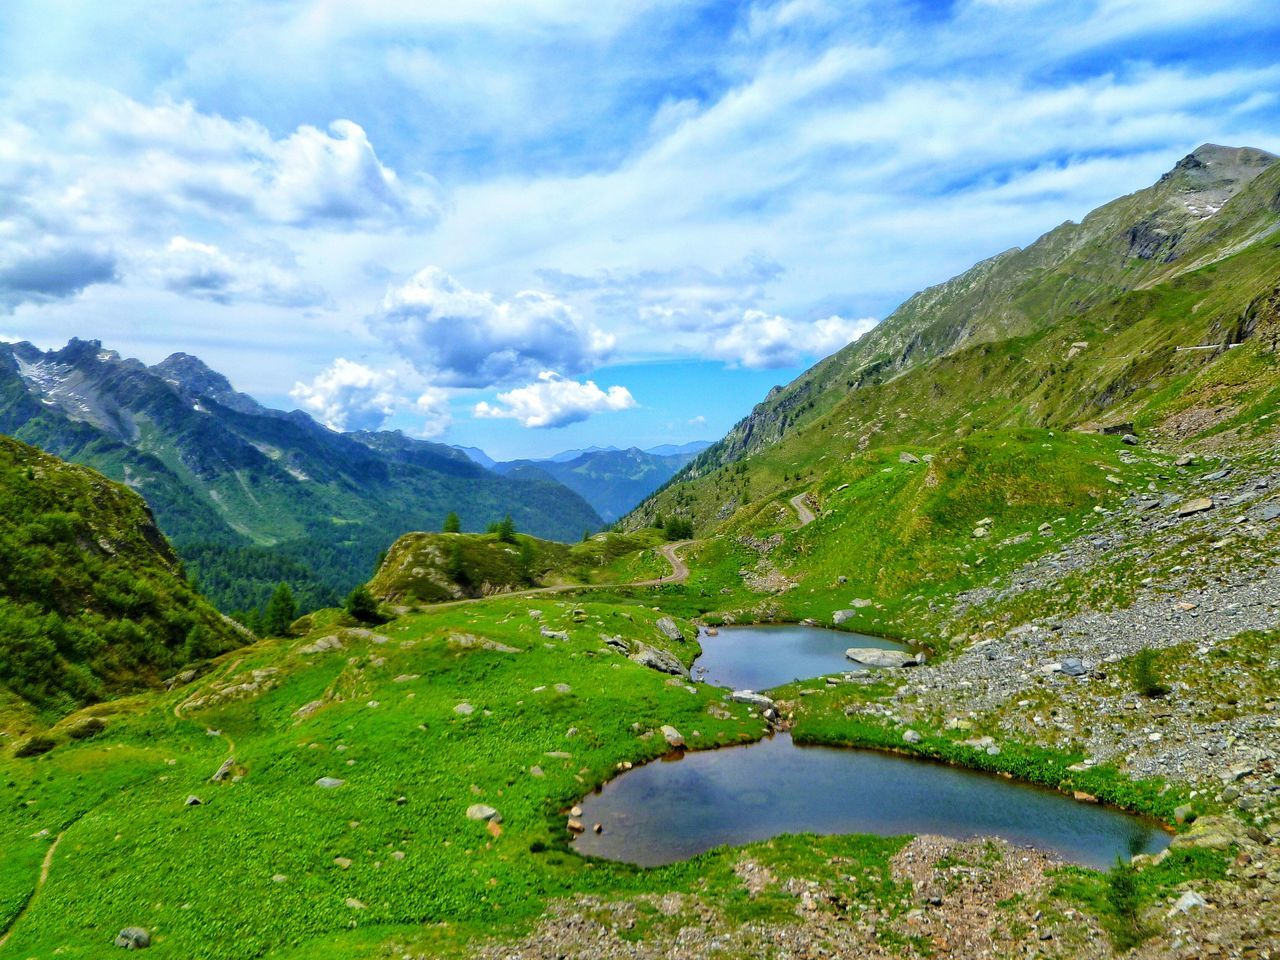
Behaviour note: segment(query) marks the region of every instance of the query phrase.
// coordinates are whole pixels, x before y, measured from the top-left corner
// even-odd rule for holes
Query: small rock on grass
[[[345,784],[345,780],[333,777],[326,776],[320,778],[315,781],[315,785],[323,789],[334,789],[340,787]]]
[[[467,808],[466,813],[467,818],[472,820],[501,822],[502,818],[498,811],[491,806],[484,804],[473,804]]]
[[[685,738],[676,728],[670,725],[662,725],[661,732],[668,744],[674,748],[683,748],[686,744]]]

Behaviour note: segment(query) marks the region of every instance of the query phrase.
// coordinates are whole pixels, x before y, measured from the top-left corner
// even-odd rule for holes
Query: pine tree
[[[518,558],[518,568],[521,579],[525,582],[531,584],[535,582],[534,570],[535,560],[535,554],[531,540],[526,539],[521,542]]]
[[[496,532],[500,541],[507,543],[516,543],[516,528],[513,519],[509,513],[497,525]]]
[[[297,606],[291,590],[286,583],[280,583],[274,590],[263,615],[263,629],[268,636],[281,636],[286,634],[290,626],[297,616]]]
[[[461,528],[460,525],[460,518],[456,512],[451,511],[446,516],[442,528],[442,532],[447,533],[459,533]]]
[[[345,609],[348,614],[358,621],[366,623],[375,623],[381,620],[377,601],[365,586],[361,585],[353,589],[345,601]]]

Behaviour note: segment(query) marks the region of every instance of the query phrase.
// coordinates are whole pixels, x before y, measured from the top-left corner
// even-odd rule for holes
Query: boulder
[[[461,716],[468,716],[474,713],[475,707],[469,703],[465,702],[457,704],[453,709],[453,712]]]
[[[300,653],[308,655],[334,650],[339,650],[343,649],[343,645],[337,636],[330,635],[322,637],[311,643],[299,648]]]
[[[670,725],[663,725],[660,730],[668,745],[674,748],[679,749],[684,748],[686,744],[685,738],[676,728]]]
[[[660,632],[670,640],[681,642],[686,639],[674,620],[671,617],[665,616],[660,618],[656,621],[655,625]]]
[[[469,806],[466,811],[466,817],[472,820],[502,822],[501,814],[492,806],[485,804],[477,803]]]
[[[832,616],[832,622],[836,625],[840,625],[844,623],[848,620],[856,616],[856,611],[852,609],[842,609],[834,612]]]
[[[184,802],[184,806],[198,806],[204,804],[201,798],[195,795],[189,795]]]
[[[1179,898],[1168,912],[1166,916],[1171,917],[1197,909],[1203,908],[1208,905],[1206,900],[1199,894],[1194,891],[1188,890]]]
[[[1280,518],[1280,502],[1276,501],[1271,501],[1258,506],[1252,515],[1254,519],[1260,522],[1269,522]]]
[[[1122,442],[1126,445],[1135,446],[1139,444],[1139,438],[1135,435],[1131,433],[1127,433],[1122,436]]]
[[[670,653],[642,643],[638,643],[636,651],[628,656],[633,662],[658,671],[680,677],[688,677],[688,671],[678,659]]]
[[[333,777],[326,776],[320,778],[315,781],[315,786],[325,789],[335,789],[344,785],[345,780]]]
[[[550,639],[565,641],[569,639],[568,633],[564,631],[558,631],[543,627],[540,631],[541,636]]]
[[[761,694],[748,690],[739,690],[731,693],[728,697],[730,701],[749,705],[761,710],[774,709],[776,705],[773,700]]]
[[[923,738],[920,733],[912,729],[908,729],[903,734],[903,740],[908,744],[917,744],[921,743]]]
[[[128,950],[143,949],[150,947],[151,939],[148,931],[144,928],[131,926],[122,929],[115,938],[114,945]]]
[[[1062,660],[1060,665],[1062,673],[1070,676],[1077,677],[1085,675],[1088,672],[1079,658],[1069,657]]]
[[[1212,499],[1208,498],[1197,498],[1192,500],[1188,501],[1178,508],[1177,515],[1180,517],[1191,515],[1214,509],[1214,503]]]
[[[873,648],[848,648],[845,652],[845,656],[851,661],[868,666],[881,667],[899,667],[914,666],[920,663],[916,655],[902,651]]]
[[[902,452],[899,456],[899,462],[905,464],[919,464],[921,461],[917,456],[909,452]]]

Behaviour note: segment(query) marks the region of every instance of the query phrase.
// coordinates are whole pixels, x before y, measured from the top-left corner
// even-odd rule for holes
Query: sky
[[[733,3],[684,0],[221,0],[209,3],[78,0],[9,0],[0,6],[0,336],[54,348],[75,335],[154,363],[176,350],[196,354],[264,404],[305,410],[334,429],[395,429],[513,459],[591,445],[645,446],[720,436],[770,390],[864,333],[910,294],[1149,183],[1204,141],[1280,151],[1280,6],[1272,0],[782,0]]]

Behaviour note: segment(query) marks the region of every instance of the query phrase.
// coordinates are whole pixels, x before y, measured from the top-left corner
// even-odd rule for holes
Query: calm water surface
[[[871,751],[794,745],[788,734],[778,734],[757,744],[688,753],[677,759],[655,761],[622,774],[582,801],[585,824],[602,823],[603,834],[585,833],[573,843],[580,853],[649,866],[680,861],[722,844],[737,845],[789,833],[902,835],[929,833],[964,838],[989,834],[1044,850],[1081,864],[1105,870],[1120,856],[1163,850],[1170,838],[1157,825],[1110,808],[1078,802],[1056,792],[973,771]]]
[[[799,625],[765,625],[721,628],[718,636],[700,635],[699,640],[704,652],[693,664],[694,676],[713,685],[760,691],[797,680],[868,668],[846,659],[845,650],[852,647],[871,647],[896,650],[910,649],[900,643],[859,634]]]

